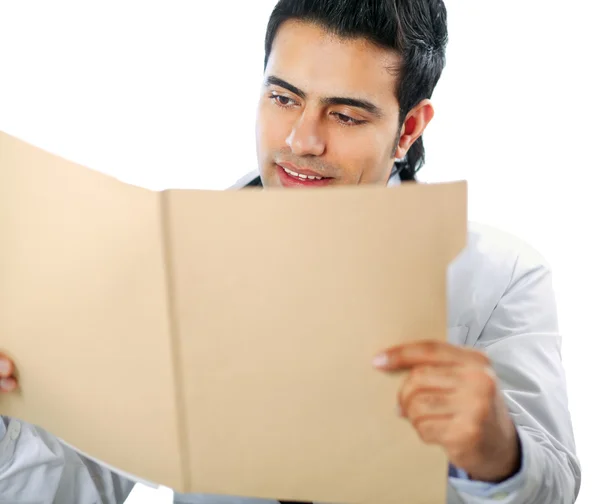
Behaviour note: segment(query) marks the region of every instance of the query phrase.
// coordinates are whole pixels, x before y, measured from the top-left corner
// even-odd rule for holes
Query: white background
[[[579,504],[599,502],[593,476],[600,473],[597,455],[600,446],[596,412],[599,336],[597,318],[600,286],[599,163],[597,155],[599,102],[598,51],[593,0],[506,0],[500,3],[477,0],[448,0],[450,39],[447,68],[434,98],[438,114],[426,135],[428,162],[421,175],[422,181],[469,180],[471,219],[493,224],[524,238],[541,251],[553,265],[564,340],[564,359],[568,375],[572,414],[584,478]],[[274,0],[192,1],[63,3],[0,0],[0,129],[53,152],[132,183],[158,189],[170,187],[224,188],[255,167],[254,142],[254,116],[262,72],[264,29]],[[137,487],[127,503],[170,503],[171,492]]]

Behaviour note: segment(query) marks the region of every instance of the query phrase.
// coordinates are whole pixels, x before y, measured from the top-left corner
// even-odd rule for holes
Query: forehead
[[[282,78],[310,94],[322,96],[358,96],[385,101],[396,101],[397,70],[401,61],[400,56],[392,50],[381,48],[364,39],[343,39],[328,33],[319,26],[299,21],[287,21],[278,30],[267,65],[266,73]]]

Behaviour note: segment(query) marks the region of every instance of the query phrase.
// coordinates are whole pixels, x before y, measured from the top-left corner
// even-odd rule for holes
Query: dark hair
[[[279,0],[270,17],[266,31],[264,64],[266,68],[277,31],[284,22],[292,19],[316,24],[338,37],[349,39],[364,38],[381,47],[396,50],[402,58],[401,67],[393,70],[398,74],[397,98],[400,106],[399,131],[409,111],[423,100],[431,97],[445,65],[445,51],[447,43],[447,15],[443,0]],[[425,154],[422,136],[412,146],[404,159],[395,164],[402,180],[414,180],[416,172],[423,166]]]

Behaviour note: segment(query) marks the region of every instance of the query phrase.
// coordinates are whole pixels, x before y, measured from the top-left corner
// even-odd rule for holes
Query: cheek
[[[286,129],[285,118],[281,112],[270,103],[261,103],[257,112],[256,129],[256,148],[258,167],[263,183],[266,187],[275,187],[279,186],[278,177],[275,168],[272,163],[273,159],[278,152],[283,152],[286,148]]]
[[[392,165],[393,161],[391,157],[391,140],[386,143],[381,142],[377,134],[357,134],[355,135],[344,135],[344,138],[337,142],[335,157],[340,160],[340,165],[344,167],[344,177],[348,182],[355,183],[383,183],[387,182],[387,175]]]
[[[256,134],[257,147],[261,150],[269,152],[280,150],[286,146],[285,142],[288,135],[287,131],[286,119],[284,115],[271,104],[263,102],[260,106],[257,117]]]

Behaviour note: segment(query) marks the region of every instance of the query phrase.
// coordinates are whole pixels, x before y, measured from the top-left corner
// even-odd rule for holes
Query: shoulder
[[[508,280],[513,279],[529,270],[534,270],[542,268],[549,269],[549,265],[543,256],[533,247],[522,239],[505,231],[476,222],[470,222],[468,229],[468,240],[467,245],[462,254],[457,258],[457,262],[462,264],[477,273],[485,275],[490,274],[494,277],[500,276]]]
[[[258,187],[262,186],[260,176],[258,170],[256,170],[246,174],[235,182],[233,185],[228,188],[228,190],[232,190],[241,189],[248,187]]]
[[[448,297],[450,324],[476,326],[481,329],[492,313],[505,298],[516,290],[527,290],[533,295],[537,295],[535,290],[539,288],[539,283],[530,279],[549,278],[551,270],[544,257],[524,240],[499,229],[476,222],[469,222],[467,245],[450,266],[448,274]],[[545,296],[547,296],[549,283],[544,282]]]

